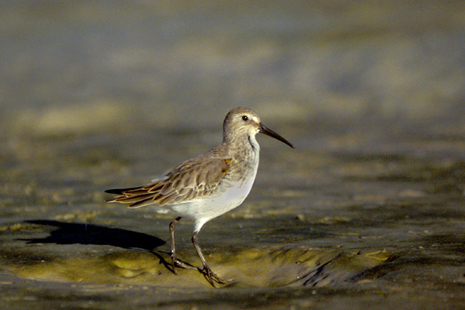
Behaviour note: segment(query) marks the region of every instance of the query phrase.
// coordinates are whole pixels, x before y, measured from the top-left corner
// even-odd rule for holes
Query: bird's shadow
[[[44,238],[28,239],[21,239],[30,244],[40,243],[45,244],[63,244],[102,245],[108,245],[126,249],[139,248],[151,251],[166,243],[162,239],[142,233],[135,232],[116,228],[109,228],[102,226],[91,224],[68,223],[51,220],[28,220],[27,223],[39,225],[53,226],[58,228],[50,233],[50,235]]]

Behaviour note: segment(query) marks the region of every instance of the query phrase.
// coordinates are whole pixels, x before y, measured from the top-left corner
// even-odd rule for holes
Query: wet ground
[[[154,309],[240,309],[367,309],[457,309],[465,307],[465,149],[463,31],[463,3],[439,2],[382,5],[335,2],[331,5],[294,2],[284,8],[275,1],[268,9],[242,4],[232,10],[228,5],[205,2],[201,9],[184,6],[133,4],[124,7],[110,3],[37,7],[26,0],[27,6],[4,5],[2,22],[3,44],[0,131],[1,184],[0,189],[0,295],[3,307],[10,309]],[[208,150],[221,141],[222,120],[230,108],[241,105],[255,109],[265,124],[295,144],[296,150],[266,136],[258,136],[262,149],[259,172],[253,190],[242,206],[206,224],[198,237],[210,266],[220,277],[231,280],[225,285],[214,289],[197,270],[180,270],[177,276],[170,271],[168,225],[173,218],[144,209],[130,210],[120,205],[106,204],[104,189],[143,184],[186,159]],[[201,265],[191,244],[192,222],[183,219],[177,226],[178,258],[196,267]]]
[[[450,309],[464,307],[465,266],[464,262],[465,212],[463,208],[465,163],[458,157],[465,145],[459,141],[446,142],[424,137],[391,137],[390,141],[384,141],[374,133],[356,135],[358,141],[348,148],[340,143],[355,133],[329,132],[323,136],[303,126],[289,129],[276,128],[297,145],[295,151],[262,136],[262,161],[255,187],[243,206],[207,224],[200,234],[200,242],[212,267],[220,276],[232,280],[225,288],[213,289],[199,272],[181,269],[177,277],[169,269],[168,225],[172,217],[156,215],[145,209],[130,210],[120,205],[105,204],[103,190],[112,186],[138,184],[147,179],[146,174],[161,168],[150,165],[150,158],[165,157],[167,167],[174,165],[183,145],[201,138],[202,134],[196,133],[180,135],[149,136],[132,145],[131,157],[147,157],[145,164],[128,158],[111,145],[117,139],[124,150],[134,136],[111,135],[74,137],[77,145],[61,138],[23,138],[24,146],[45,145],[48,152],[44,159],[18,161],[2,174],[7,181],[2,187],[1,254],[2,269],[0,294],[10,308],[112,308],[116,305],[141,309],[149,307],[185,308],[218,305],[228,308],[293,308],[358,308],[369,306],[387,309],[399,305],[432,309],[447,305]],[[197,267],[200,263],[190,242],[192,223],[181,221],[178,226],[178,251],[181,259]],[[307,148],[294,132],[301,132],[311,144],[325,144],[316,149]],[[158,142],[166,145],[167,152],[156,153]],[[366,152],[360,144],[369,144],[373,149]],[[86,145],[85,151],[80,152],[78,145]],[[176,147],[167,141],[179,141]],[[358,127],[352,123],[347,130]]]

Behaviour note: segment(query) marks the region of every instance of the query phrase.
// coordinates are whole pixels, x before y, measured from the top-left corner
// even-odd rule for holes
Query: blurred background
[[[463,291],[465,160],[465,1],[431,0],[353,1],[345,0],[229,1],[224,0],[52,1],[0,1],[0,266],[0,295],[10,309],[17,299],[26,309],[62,308],[65,301],[77,308],[97,307],[94,300],[108,308],[121,308],[121,301],[133,308],[147,308],[146,297],[158,308],[160,299],[175,304],[182,301],[175,292],[159,290],[174,277],[128,277],[116,269],[100,269],[120,261],[134,261],[134,266],[151,266],[153,258],[124,258],[168,240],[169,216],[156,215],[149,210],[134,212],[123,207],[105,203],[104,189],[142,185],[188,158],[201,154],[221,141],[222,123],[227,112],[238,105],[253,108],[266,125],[296,145],[296,150],[268,137],[257,137],[262,148],[260,168],[252,192],[241,207],[209,223],[202,231],[202,245],[212,253],[233,253],[224,266],[236,264],[235,250],[260,250],[263,259],[254,262],[265,267],[271,254],[263,246],[306,248],[357,253],[349,262],[345,258],[328,273],[337,280],[361,271],[353,266],[373,266],[369,252],[387,254],[375,264],[383,264],[389,255],[401,258],[371,274],[376,281],[360,281],[375,289],[369,292],[349,283],[349,289],[330,290],[305,304],[303,296],[314,296],[316,290],[283,294],[245,292],[250,305],[276,301],[286,303],[281,309],[306,309],[317,301],[334,300],[320,309],[346,309],[351,300],[374,300],[376,309],[406,308],[406,303],[414,304],[412,309],[464,308]],[[88,281],[98,283],[140,283],[144,288],[125,292],[93,286],[80,291],[81,274],[90,274]],[[195,254],[189,240],[193,223],[182,220],[178,228],[179,252]],[[206,300],[202,305],[225,300],[225,294],[199,296],[196,289],[186,296],[194,300]],[[232,292],[229,304],[236,305],[239,298]],[[87,263],[74,263],[73,257],[85,258]],[[41,286],[28,279],[43,279]]]
[[[0,5],[0,71],[0,118],[3,135],[14,132],[41,136],[89,133],[110,130],[136,130],[146,128],[219,128],[226,113],[234,106],[248,106],[258,111],[265,123],[304,124],[350,120],[382,120],[394,123],[411,121],[419,125],[440,120],[454,134],[464,134],[465,64],[465,3],[461,1],[430,0],[426,1],[349,1],[345,0],[315,1],[292,0],[288,1],[239,1],[207,0],[191,2],[182,0],[140,1],[24,1],[3,1]]]

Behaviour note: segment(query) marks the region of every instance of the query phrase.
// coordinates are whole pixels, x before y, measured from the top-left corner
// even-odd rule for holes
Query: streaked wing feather
[[[149,205],[153,203],[152,201],[153,201],[151,197],[147,198],[146,198],[134,203],[133,203],[127,207],[136,208],[137,208]]]
[[[153,194],[147,194],[147,193],[143,195],[131,196],[121,196],[114,199],[111,201],[126,203],[130,203],[137,202],[146,198],[153,198]]]

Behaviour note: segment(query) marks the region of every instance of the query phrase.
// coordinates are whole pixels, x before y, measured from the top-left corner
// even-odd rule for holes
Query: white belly
[[[222,184],[223,190],[211,196],[195,200],[188,202],[170,206],[156,207],[158,212],[163,213],[169,212],[182,217],[187,217],[195,220],[195,231],[199,231],[203,224],[210,220],[219,216],[239,206],[249,194],[255,179],[256,171],[246,181],[233,184]]]

